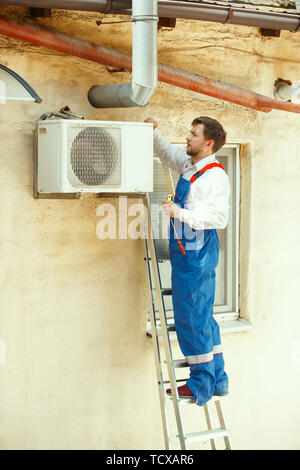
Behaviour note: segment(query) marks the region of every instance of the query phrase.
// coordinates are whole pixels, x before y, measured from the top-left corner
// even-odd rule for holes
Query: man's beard
[[[187,147],[186,152],[189,156],[193,157],[197,155],[197,153],[191,149],[192,148]]]

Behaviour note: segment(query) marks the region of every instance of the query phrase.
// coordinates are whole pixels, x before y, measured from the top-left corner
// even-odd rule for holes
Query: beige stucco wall
[[[300,172],[299,115],[275,111],[266,115],[161,83],[147,108],[96,110],[88,104],[87,92],[92,85],[129,81],[130,75],[123,72],[112,73],[103,66],[0,36],[1,62],[21,74],[38,92],[43,99],[41,105],[12,102],[0,106],[1,140],[1,230],[0,339],[6,350],[6,362],[0,366],[0,449],[164,449],[151,341],[145,337],[145,286],[143,280],[143,246],[140,240],[99,240],[96,235],[98,199],[91,195],[75,200],[34,200],[32,192],[32,135],[36,120],[45,112],[55,111],[67,104],[87,119],[141,121],[150,116],[158,118],[161,130],[168,138],[177,142],[183,139],[193,117],[204,113],[220,120],[228,132],[228,142],[245,143],[241,158],[241,231],[240,264],[241,314],[253,322],[252,331],[225,335],[223,341],[231,394],[223,404],[235,449],[300,449],[299,389],[300,385],[299,318],[300,303],[298,294],[300,226],[298,218]],[[279,77],[295,80],[299,78],[300,36],[282,31],[280,38],[261,38],[257,29],[178,20],[175,30],[159,30],[159,61],[168,64],[271,96],[274,80]],[[54,11],[52,19],[36,19],[68,34],[129,52],[131,37],[129,24],[96,27],[97,14]],[[0,13],[19,16],[28,21],[26,8],[1,7]]]

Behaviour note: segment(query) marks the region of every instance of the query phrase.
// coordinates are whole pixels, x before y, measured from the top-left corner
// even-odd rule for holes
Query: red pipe
[[[113,50],[104,46],[100,46],[77,38],[70,37],[62,33],[51,30],[45,27],[21,22],[17,20],[0,15],[0,34],[2,34],[34,44],[89,60],[100,63],[107,66],[123,68],[131,71],[131,57],[127,54]]]
[[[131,72],[132,68],[132,61],[130,55],[109,48],[105,46],[101,46],[76,38],[70,37],[64,34],[36,25],[23,23],[17,20],[0,15],[0,34],[1,34],[55,50],[99,63],[103,65],[125,69]],[[269,112],[273,109],[278,109],[298,113],[300,113],[300,106],[287,102],[278,101],[245,89],[235,87],[235,86],[183,71],[167,65],[158,64],[158,79],[163,82],[230,102],[253,109],[265,112]]]
[[[223,82],[214,80],[195,74],[180,70],[170,66],[159,64],[158,79],[163,82],[171,84],[175,86],[200,93],[253,109],[265,112],[271,112],[270,108],[258,103],[258,94]]]

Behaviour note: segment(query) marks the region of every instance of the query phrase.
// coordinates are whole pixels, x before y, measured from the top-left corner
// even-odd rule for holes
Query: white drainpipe
[[[111,85],[97,86],[92,87],[88,94],[89,101],[94,107],[101,108],[126,107],[143,106],[147,105],[158,84],[157,36],[157,24],[158,20],[157,11],[157,0],[132,0],[132,79],[131,83]]]

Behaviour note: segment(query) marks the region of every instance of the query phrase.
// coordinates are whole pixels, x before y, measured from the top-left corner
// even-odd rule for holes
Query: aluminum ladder
[[[171,295],[171,289],[163,289],[161,282],[158,259],[157,258],[155,244],[152,235],[149,198],[147,194],[144,199],[147,210],[146,213],[147,220],[145,234],[144,255],[146,279],[148,285],[147,294],[147,299],[151,328],[151,335],[154,349],[156,372],[160,403],[165,448],[169,450],[171,447],[166,399],[170,399],[173,403],[173,407],[178,433],[176,436],[180,442],[180,446],[182,450],[187,450],[190,443],[201,442],[210,440],[211,449],[216,450],[216,439],[223,438],[226,450],[231,450],[231,442],[229,432],[226,426],[221,404],[221,397],[215,396],[203,406],[207,426],[207,430],[198,432],[186,433],[184,429],[182,406],[192,404],[198,408],[193,398],[179,398],[177,387],[178,382],[186,381],[188,379],[176,379],[176,369],[185,367],[189,368],[188,361],[180,359],[173,359],[170,334],[174,332],[175,328],[174,324],[168,324],[164,300],[164,295]],[[215,403],[216,410],[220,427],[213,430],[211,420],[211,414],[209,408],[209,404],[213,402]],[[172,397],[168,397],[165,392],[165,385],[169,384],[172,392]],[[163,362],[167,367],[167,377],[163,377]],[[158,322],[154,299],[155,294],[158,310],[159,320]],[[164,354],[165,360],[162,359]]]

